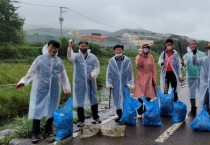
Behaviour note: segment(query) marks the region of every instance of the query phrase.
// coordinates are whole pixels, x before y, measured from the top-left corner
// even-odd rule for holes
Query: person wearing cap
[[[181,61],[183,66],[186,68],[186,73],[188,88],[188,92],[190,100],[191,106],[191,110],[188,114],[188,116],[192,116],[192,117],[196,115],[196,108],[197,110],[196,103],[196,98],[195,100],[196,94],[196,90],[200,89],[199,88],[200,82],[200,73],[201,67],[199,66],[193,65],[192,60],[192,55],[193,55],[192,51],[196,49],[197,49],[197,51],[196,55],[198,59],[202,58],[202,57],[206,56],[204,52],[198,50],[197,45],[197,44],[196,40],[192,40],[190,41],[189,42],[189,46],[187,50],[188,52],[186,53]]]
[[[166,50],[162,52],[159,58],[158,64],[160,65],[162,69],[161,68],[160,83],[160,87],[163,93],[168,94],[169,88],[170,84],[174,92],[174,101],[175,103],[178,99],[178,93],[180,92],[181,86],[182,77],[181,70],[181,62],[177,51],[173,49],[173,40],[171,39],[167,39],[165,43]]]
[[[150,53],[151,49],[149,45],[147,44],[143,44],[139,51],[139,54],[136,56],[135,61],[136,66],[137,70],[137,74],[135,82],[135,84],[133,96],[140,99],[138,99],[142,104],[143,102],[141,99],[141,97],[145,96],[148,101],[151,99],[156,97],[156,85],[157,75],[155,63],[153,56]],[[142,105],[138,110],[138,114],[141,115],[144,111],[145,113],[145,108],[144,110]]]
[[[198,58],[197,54],[198,52],[197,48],[193,50],[192,51],[193,54],[192,59],[194,65],[201,66],[200,78],[200,82],[199,95],[200,102],[203,106],[205,104],[207,107],[208,112],[210,112],[210,103],[209,99],[210,95],[210,88],[209,90],[210,82],[210,43],[208,43],[208,46],[206,48],[208,52],[208,55],[199,59]]]
[[[124,49],[123,45],[115,45],[113,49],[114,49],[115,56],[112,57],[109,61],[109,62],[106,75],[106,84],[107,88],[112,89],[113,98],[115,107],[116,107],[116,112],[118,116],[119,117],[114,120],[117,122],[119,122],[122,116],[122,111],[123,105],[125,98],[125,94],[124,92],[125,88],[133,88],[134,84],[133,75],[133,71],[131,61],[127,56],[123,55],[123,49]]]
[[[83,127],[84,125],[85,118],[84,113],[84,107],[88,106],[90,102],[93,119],[93,123],[101,123],[100,116],[99,118],[98,111],[98,106],[97,85],[96,80],[100,71],[100,67],[99,62],[96,56],[90,52],[89,45],[87,41],[80,41],[79,44],[79,53],[75,53],[72,49],[74,42],[71,38],[69,41],[69,45],[67,53],[67,58],[74,63],[74,74],[73,79],[74,83],[73,88],[73,105],[78,108],[77,109],[77,113],[79,121],[78,120],[77,126],[79,127]]]

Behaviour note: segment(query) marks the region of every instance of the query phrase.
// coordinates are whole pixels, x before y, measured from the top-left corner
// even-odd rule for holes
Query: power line
[[[20,1],[15,1],[17,0],[13,1],[10,1],[16,3],[20,3],[28,5],[31,5],[44,7],[48,7],[61,8],[57,6],[43,5],[37,4],[24,2]]]
[[[96,23],[98,23],[109,27],[121,29],[123,28],[117,26],[108,24],[97,20],[90,17],[84,15],[74,10],[67,7],[60,7],[56,6],[44,5],[39,4],[29,3],[18,1],[11,1],[17,3],[21,3],[31,5],[37,6],[48,7],[61,8],[59,9],[63,8],[68,9],[72,12],[90,21],[92,21]]]

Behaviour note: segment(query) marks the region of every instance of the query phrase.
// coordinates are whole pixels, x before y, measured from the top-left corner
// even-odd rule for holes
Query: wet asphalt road
[[[161,127],[150,127],[141,125],[142,120],[138,120],[138,122],[137,126],[127,126],[126,131],[126,136],[124,137],[116,138],[99,135],[84,139],[80,139],[80,137],[73,138],[70,142],[66,143],[66,145],[210,145],[210,133],[204,132],[196,132],[191,129],[189,125],[189,123],[194,119],[190,117],[189,117],[185,120],[179,128],[168,138],[162,143],[156,142],[155,140],[170,127],[173,125],[172,122],[171,118],[163,117],[161,117],[161,122],[162,120],[163,126]],[[181,101],[185,102],[188,108],[188,112],[190,109],[190,105],[189,100],[186,94],[186,87],[182,89],[181,94],[179,97]],[[114,120],[113,122],[112,120],[111,124],[115,124]]]

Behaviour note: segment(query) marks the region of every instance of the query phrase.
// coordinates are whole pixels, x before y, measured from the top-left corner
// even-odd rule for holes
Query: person
[[[72,39],[69,40],[69,45],[67,54],[67,58],[74,63],[74,75],[73,82],[74,80],[73,93],[73,99],[75,103],[76,101],[78,119],[79,119],[78,123],[77,124],[78,127],[83,127],[84,125],[85,118],[84,113],[84,107],[88,105],[87,100],[88,98],[91,105],[91,109],[93,118],[94,119],[94,123],[101,123],[101,121],[98,114],[98,103],[97,88],[96,79],[100,71],[99,62],[97,58],[94,54],[90,53],[89,46],[87,41],[80,41],[79,44],[79,53],[74,53],[72,49],[73,44],[74,44]]]
[[[209,102],[210,103],[209,99],[210,95],[209,96],[210,92],[210,88],[209,90],[210,82],[210,43],[207,44],[209,45],[205,48],[208,50],[208,55],[199,59],[198,58],[197,54],[198,52],[197,48],[193,50],[192,49],[193,54],[192,59],[194,65],[201,66],[200,78],[200,82],[203,82],[201,83],[200,83],[199,94],[200,102],[203,106],[203,104],[207,106],[207,109],[209,113],[210,111],[210,106]]]
[[[53,40],[50,40],[47,45],[43,49],[43,55],[38,56],[33,62],[30,68],[25,76],[21,79],[17,85],[16,84],[17,89],[21,88],[26,85],[33,79],[33,82],[31,91],[30,96],[29,115],[29,119],[33,119],[32,131],[33,133],[32,139],[32,143],[36,143],[40,140],[39,136],[40,132],[40,122],[43,117],[46,117],[45,133],[49,136],[53,136],[54,135],[52,127],[53,119],[53,115],[54,111],[58,108],[60,100],[61,86],[62,84],[65,95],[69,96],[71,91],[70,89],[70,85],[69,81],[63,62],[57,55],[60,46],[58,42]]]
[[[106,84],[107,88],[112,89],[113,98],[115,107],[116,107],[116,112],[118,116],[119,117],[114,120],[117,122],[119,122],[122,116],[122,109],[125,98],[125,95],[124,90],[126,87],[131,88],[133,88],[134,84],[133,77],[133,71],[131,61],[127,56],[123,55],[123,51],[124,49],[123,45],[118,45],[120,44],[116,45],[115,45],[113,49],[114,49],[115,56],[112,57],[109,61],[109,62],[106,74]]]
[[[196,40],[192,40],[189,42],[188,53],[186,53],[181,61],[182,61],[182,67],[183,65],[186,69],[186,73],[188,88],[189,95],[191,106],[191,110],[188,114],[188,116],[192,116],[192,117],[196,115],[196,108],[197,110],[196,103],[196,98],[195,100],[196,94],[196,88],[197,90],[199,89],[200,81],[200,66],[193,65],[192,60],[192,51],[196,49],[197,49],[197,51],[196,55],[198,59],[202,58],[202,57],[206,56],[204,52],[198,50],[197,45],[197,44]]]
[[[167,39],[165,43],[166,50],[162,52],[159,58],[159,60],[158,62],[162,69],[161,68],[160,83],[160,87],[162,91],[166,94],[167,94],[169,90],[169,89],[170,84],[174,92],[174,101],[175,103],[178,99],[178,92],[180,91],[181,87],[182,76],[181,71],[181,62],[177,51],[173,49],[173,40],[171,39]]]
[[[137,69],[137,78],[136,76],[134,91],[133,96],[137,98],[138,98],[139,102],[143,103],[143,100],[142,102],[141,97],[146,97],[148,101],[151,99],[156,97],[156,87],[157,75],[155,63],[153,56],[150,53],[151,48],[150,47],[148,44],[143,44],[138,55],[136,57],[135,61]],[[143,104],[138,110],[138,114],[141,115],[147,109],[144,109]],[[140,117],[141,119],[141,116]]]

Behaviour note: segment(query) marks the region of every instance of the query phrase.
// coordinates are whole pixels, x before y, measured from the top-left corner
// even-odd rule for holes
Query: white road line
[[[187,115],[186,119],[182,122],[174,124],[170,127],[162,134],[154,141],[162,143],[165,141],[180,127],[184,121],[187,120],[188,116]]]

